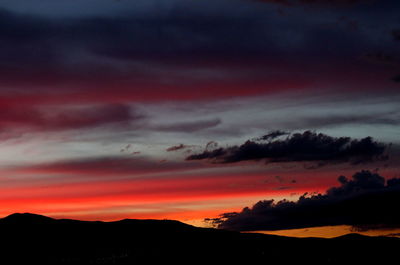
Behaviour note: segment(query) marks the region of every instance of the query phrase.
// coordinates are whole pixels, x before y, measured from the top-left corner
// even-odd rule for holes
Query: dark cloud
[[[374,53],[368,53],[363,56],[364,59],[370,62],[384,64],[394,66],[399,66],[400,64],[400,60],[398,56],[390,53],[378,52]]]
[[[187,89],[188,83],[194,87],[193,80],[209,83],[207,74],[203,74],[201,70],[217,63],[222,69],[230,66],[225,63],[225,58],[233,53],[237,55],[243,51],[243,55],[250,54],[271,53],[265,51],[265,45],[275,38],[265,34],[260,36],[257,31],[249,32],[249,28],[263,28],[268,22],[254,19],[228,18],[221,18],[213,16],[182,16],[171,14],[165,17],[151,16],[145,18],[136,16],[118,15],[109,17],[71,18],[60,19],[18,14],[0,9],[0,34],[2,38],[0,53],[0,81],[4,87],[30,88],[23,91],[22,95],[37,97],[33,89],[48,92],[49,88],[56,95],[65,95],[64,100],[88,100],[94,98],[121,100],[128,98],[142,99],[147,98],[177,99],[200,96],[204,93],[211,97],[215,95],[216,91],[206,93],[204,89]],[[190,72],[196,64],[200,71],[185,75],[181,67]],[[226,95],[226,91],[232,91],[232,86],[227,89],[221,86],[222,91],[216,94]],[[248,35],[246,42],[239,36],[238,31]],[[75,89],[80,90],[79,98],[74,96]],[[120,92],[126,96],[122,96],[115,92]],[[237,65],[244,65],[238,60]]]
[[[276,230],[338,225],[352,225],[354,230],[366,230],[375,229],[396,228],[400,227],[400,215],[397,209],[400,202],[400,179],[394,179],[388,180],[386,184],[384,178],[378,174],[367,171],[356,172],[350,180],[343,176],[339,177],[340,186],[328,189],[324,195],[318,194],[308,196],[304,194],[295,202],[284,200],[276,202],[272,200],[262,201],[258,202],[250,208],[244,208],[241,212],[222,214],[220,217],[213,220],[219,227],[225,229],[245,231],[266,230]]]
[[[188,156],[186,160],[201,160],[206,159],[214,163],[233,163],[243,161],[255,161],[264,160],[267,162],[300,162],[311,161],[328,163],[333,162],[349,162],[354,164],[373,161],[376,159],[386,159],[383,154],[387,147],[385,144],[374,141],[370,136],[359,140],[348,137],[342,137],[338,138],[319,133],[308,131],[304,131],[306,132],[293,134],[283,140],[278,140],[262,143],[248,140],[243,145],[223,148],[219,148],[212,150],[206,150],[202,153]]]
[[[280,186],[282,187],[277,187],[273,189],[275,190],[287,190],[292,188],[293,187],[284,186]]]
[[[280,130],[275,130],[277,131],[273,131],[257,139],[259,140],[268,141],[268,140],[272,140],[284,135],[288,135],[291,134]]]
[[[330,7],[335,6],[353,6],[357,4],[367,3],[371,3],[375,0],[256,0],[256,1],[268,3],[272,3],[287,6],[307,5],[318,6],[326,6]]]
[[[396,76],[391,79],[395,82],[400,82],[400,74]]]
[[[189,146],[182,144],[178,144],[180,145],[172,146],[166,149],[167,153],[168,152],[176,151],[188,148]]]
[[[217,118],[213,119],[201,120],[184,122],[181,122],[163,125],[159,125],[151,127],[155,130],[167,132],[188,132],[186,133],[194,132],[211,128],[215,127],[221,124],[221,120]]]
[[[287,35],[299,34],[298,20],[294,26],[290,21],[283,24],[277,31],[275,22],[260,16],[231,17],[211,15],[171,13],[162,17],[155,15],[144,17],[123,15],[108,17],[68,18],[60,19],[18,14],[1,9],[0,14],[0,32],[2,39],[0,57],[3,61],[1,78],[3,82],[19,76],[34,77],[48,73],[46,78],[37,78],[37,82],[47,83],[70,82],[78,79],[82,82],[92,79],[94,75],[102,81],[117,81],[123,84],[127,79],[132,78],[132,73],[108,62],[107,58],[129,61],[146,61],[145,66],[149,66],[148,61],[156,61],[160,64],[176,64],[185,60],[187,66],[193,65],[194,56],[199,64],[214,59],[213,63],[225,61],[233,55],[236,59],[230,61],[242,64],[241,60],[235,60],[242,56],[260,57],[275,62],[277,51],[281,55],[279,59],[292,58],[291,54],[286,55],[288,40]],[[325,41],[335,41],[336,50],[353,48],[357,49],[362,37],[337,30],[321,31],[318,24],[314,29],[307,25],[300,35],[302,41],[296,43],[296,50],[303,50],[312,56],[316,43],[319,51],[325,48]],[[136,66],[134,79],[138,82],[149,73]],[[32,65],[36,67],[32,73]],[[312,58],[307,57],[307,63]]]
[[[0,33],[2,37],[2,49],[0,53],[0,59],[7,60],[15,66],[22,62],[30,62],[36,65],[57,66],[57,71],[60,76],[70,74],[82,67],[84,52],[90,52],[94,55],[124,60],[153,59],[163,60],[183,56],[191,56],[194,51],[199,55],[215,55],[243,50],[263,52],[262,45],[272,40],[271,36],[256,34],[247,30],[253,26],[259,28],[267,26],[268,22],[255,19],[232,18],[200,15],[188,16],[172,13],[163,17],[153,15],[146,18],[136,16],[118,15],[111,17],[66,18],[60,19],[17,14],[0,8]],[[82,62],[74,65],[77,69],[71,68],[68,59],[79,59],[80,55]],[[238,36],[238,31],[248,35],[252,42],[245,41]],[[24,66],[20,65],[18,70],[22,70]],[[98,66],[95,71],[102,70]],[[81,77],[85,77],[83,72]]]
[[[393,39],[397,41],[400,41],[400,29],[394,29],[396,30],[392,30],[391,34],[392,34]]]

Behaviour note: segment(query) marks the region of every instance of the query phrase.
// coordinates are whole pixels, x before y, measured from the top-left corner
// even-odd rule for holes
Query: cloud
[[[346,114],[336,115],[316,116],[308,117],[304,117],[299,119],[299,123],[306,128],[324,127],[331,126],[343,125],[348,124],[365,124],[372,125],[370,124],[379,125],[400,125],[400,118],[397,114],[397,111],[394,111],[386,113],[378,114],[380,113],[366,114],[357,114],[359,115],[352,114],[344,115]]]
[[[380,78],[382,70],[365,68],[364,64],[351,65],[351,69],[361,69],[351,76],[344,66],[350,66],[347,61],[363,50],[375,45],[374,38],[337,29],[321,30],[320,19],[300,24],[298,19],[289,19],[283,22],[258,10],[257,6],[249,5],[249,10],[241,14],[240,8],[234,7],[240,15],[217,15],[210,6],[200,11],[170,12],[162,16],[156,12],[150,16],[129,15],[130,9],[120,15],[58,18],[14,13],[0,8],[0,34],[2,38],[0,53],[0,89],[7,89],[6,93],[0,93],[0,102],[9,101],[45,103],[84,102],[125,102],[130,101],[211,99],[250,96],[317,86],[314,82],[320,80],[330,85],[334,82],[357,79],[363,91],[372,85],[371,79]],[[321,61],[328,62],[331,68],[321,72]],[[334,55],[326,43],[335,43]],[[265,12],[275,12],[266,7]],[[310,75],[315,70],[318,74]]]
[[[285,6],[309,5],[314,6],[324,6],[328,7],[341,6],[347,7],[345,6],[353,6],[357,4],[367,3],[371,3],[375,0],[370,1],[362,0],[255,0],[261,2],[277,4]]]
[[[400,74],[398,75],[397,75],[391,79],[395,82],[400,82]]]
[[[171,152],[180,150],[188,148],[189,146],[182,144],[178,144],[180,145],[172,146],[166,149],[167,152]]]
[[[152,129],[159,131],[170,132],[185,132],[189,133],[204,130],[206,129],[215,127],[221,124],[221,120],[219,118],[215,118],[213,119],[209,119],[193,121],[181,122],[169,124],[167,124],[152,126]]]
[[[250,208],[246,207],[241,212],[225,213],[218,218],[212,220],[219,228],[244,231],[293,229],[322,226],[345,225],[352,225],[354,230],[364,230],[394,228],[400,227],[400,215],[397,209],[400,202],[400,179],[390,179],[385,183],[385,178],[376,173],[368,171],[361,171],[354,174],[351,180],[341,175],[338,179],[340,186],[328,189],[325,194],[318,194],[307,197],[307,193],[301,196],[298,201],[294,202],[284,200],[276,202],[272,200],[260,201]]]
[[[282,140],[279,139],[265,143],[248,140],[243,145],[223,148],[219,148],[212,150],[205,150],[203,153],[190,155],[186,158],[188,161],[195,160],[202,160],[206,159],[214,163],[234,163],[242,161],[258,161],[263,160],[267,162],[299,162],[312,161],[328,163],[349,162],[354,164],[373,161],[376,159],[383,159],[387,158],[383,154],[387,147],[385,144],[374,141],[370,136],[359,140],[348,137],[342,137],[338,138],[329,136],[321,133],[318,134],[310,131],[304,131],[306,132],[293,134]]]
[[[53,131],[91,128],[113,124],[128,125],[132,122],[136,122],[140,120],[144,119],[144,115],[140,114],[134,109],[127,105],[119,104],[105,104],[101,105],[73,106],[51,107],[43,108],[23,106],[0,107],[0,128],[7,129],[18,129],[23,128],[35,131]]]
[[[275,130],[277,131],[273,131],[257,139],[260,140],[266,141],[268,140],[272,140],[284,135],[289,135],[289,133],[279,130]]]
[[[396,55],[388,53],[381,52],[377,52],[375,53],[369,53],[365,54],[362,58],[372,63],[375,63],[388,65],[398,67],[400,64],[400,58]]]
[[[214,141],[209,141],[206,145],[205,150],[213,149],[218,147],[218,143]]]
[[[393,40],[400,41],[400,29],[394,29],[396,30],[392,30],[391,35],[392,33]]]
[[[68,174],[81,176],[81,175],[98,177],[96,176],[108,176],[131,175],[154,173],[178,171],[183,170],[190,170],[200,167],[200,164],[196,163],[187,163],[168,161],[161,163],[157,160],[144,157],[108,156],[103,157],[95,157],[66,160],[52,162],[26,166],[18,166],[12,169],[22,172],[34,173]]]

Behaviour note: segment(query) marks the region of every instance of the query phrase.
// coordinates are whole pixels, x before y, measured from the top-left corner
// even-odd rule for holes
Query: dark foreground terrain
[[[396,263],[400,253],[400,238],[367,237],[354,234],[332,239],[307,238],[303,239],[255,234],[247,234],[211,229],[197,228],[176,221],[158,220],[123,220],[115,222],[88,222],[69,220],[57,220],[42,216],[29,214],[14,214],[0,220],[0,264],[136,264],[191,264],[206,263],[211,264],[237,262],[245,262],[245,264],[290,264],[301,262],[320,264],[339,264],[351,262],[358,264],[365,262],[384,264]]]

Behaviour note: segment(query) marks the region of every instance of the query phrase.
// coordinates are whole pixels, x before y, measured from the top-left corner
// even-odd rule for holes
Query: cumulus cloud
[[[272,200],[259,201],[250,208],[246,207],[241,212],[225,213],[218,218],[207,220],[216,223],[219,228],[244,231],[259,230],[276,230],[338,225],[351,225],[354,230],[368,230],[375,229],[396,228],[400,227],[400,215],[397,209],[400,202],[400,179],[396,178],[388,180],[385,184],[385,178],[376,173],[368,171],[361,171],[354,174],[351,179],[341,176],[338,179],[340,186],[328,189],[325,194],[318,194],[307,196],[307,193],[301,196],[298,201],[294,202],[283,200],[276,202]]]
[[[248,140],[244,144],[210,150],[206,150],[201,153],[188,156],[186,160],[207,160],[214,163],[232,163],[244,161],[258,161],[262,160],[267,162],[302,162],[311,161],[328,163],[331,162],[348,162],[355,164],[386,159],[384,152],[388,145],[374,141],[370,136],[359,140],[348,137],[333,137],[320,133],[306,131],[302,133],[295,133],[289,136],[285,139],[277,139],[273,141],[261,142]],[[269,135],[266,139],[271,139]]]

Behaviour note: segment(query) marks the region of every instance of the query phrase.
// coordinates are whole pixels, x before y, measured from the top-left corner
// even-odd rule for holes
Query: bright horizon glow
[[[352,233],[355,233],[368,236],[389,236],[400,237],[400,229],[375,230],[363,231],[357,231],[353,230],[351,226],[341,225],[339,226],[333,226],[315,227],[296,229],[285,230],[269,231],[251,231],[246,233],[258,233],[274,235],[303,238],[311,237],[332,238],[341,236]]]

